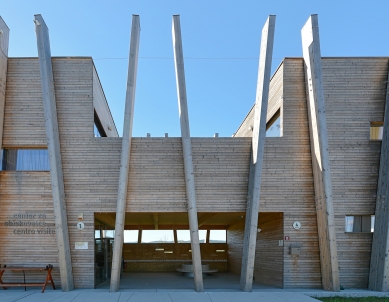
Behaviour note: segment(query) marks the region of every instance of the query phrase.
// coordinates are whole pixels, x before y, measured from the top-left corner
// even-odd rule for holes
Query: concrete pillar
[[[48,29],[41,15],[35,15],[35,28],[36,32],[40,71],[42,90],[42,96],[44,108],[45,123],[49,158],[53,200],[59,263],[61,282],[62,291],[69,291],[74,289],[68,229],[66,206],[63,177],[59,134],[57,118],[56,104],[52,66],[50,46]]]
[[[339,291],[340,287],[339,283],[338,262],[333,203],[328,140],[327,133],[325,102],[323,85],[318,20],[318,15],[311,15],[301,31],[304,62],[305,66],[307,91],[308,93],[307,102],[311,148],[312,164],[314,183],[320,253],[322,283],[323,289],[333,291]]]
[[[183,55],[181,35],[180,20],[179,15],[174,15],[172,27],[173,43],[176,77],[179,111],[181,131],[183,152],[186,187],[188,207],[188,212],[191,241],[192,257],[194,276],[194,282],[196,291],[201,292],[204,290],[202,272],[200,247],[198,229],[198,223],[196,199],[194,177],[192,157],[192,152],[190,134],[186,89]]]
[[[9,29],[3,19],[0,16],[0,151],[2,148],[2,143],[3,131],[4,119],[5,97],[6,86],[7,70],[8,53],[9,37]]]
[[[133,123],[136,85],[136,79],[138,63],[138,59],[140,32],[140,23],[138,15],[132,15],[132,22],[130,48],[127,85],[123,130],[122,146],[120,168],[116,214],[115,231],[113,254],[110,289],[111,293],[119,290],[122,253],[124,238],[125,215],[129,172],[130,154]]]
[[[388,70],[388,82],[387,87],[384,120],[383,133],[380,158],[380,163],[375,214],[375,222],[372,247],[369,281],[369,289],[379,291],[389,291],[389,256],[388,258],[389,250],[389,172],[388,174],[389,168],[389,67]]]
[[[256,244],[261,182],[265,139],[266,135],[266,121],[270,79],[275,26],[276,16],[270,14],[262,30],[257,86],[254,119],[252,143],[252,153],[249,178],[248,196],[246,214],[241,271],[240,284],[240,290],[248,292],[252,291],[252,287],[254,268]]]

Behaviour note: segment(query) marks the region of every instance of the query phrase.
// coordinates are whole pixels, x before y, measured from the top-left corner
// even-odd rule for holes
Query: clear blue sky
[[[319,14],[319,20],[322,56],[389,56],[389,0],[375,1],[341,0],[314,1],[291,0],[277,1],[209,1],[204,0],[188,1],[101,1],[97,0],[57,1],[28,1],[2,0],[0,14],[11,29],[9,57],[26,57],[37,56],[36,40],[33,21],[33,14],[42,14],[50,31],[52,56],[93,56],[118,132],[122,132],[131,20],[132,14],[139,14],[141,25],[140,56],[138,71],[133,136],[162,136],[167,132],[171,136],[180,136],[171,31],[172,14],[180,14],[183,43],[191,135],[209,137],[218,132],[222,136],[232,136],[255,100],[260,34],[268,14],[277,15],[273,63],[274,71],[284,57],[302,57],[300,31],[310,14]]]

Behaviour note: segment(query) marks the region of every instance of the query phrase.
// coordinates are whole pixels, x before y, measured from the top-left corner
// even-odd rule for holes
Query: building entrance
[[[158,289],[193,289],[193,274],[189,270],[192,263],[190,235],[187,213],[126,213],[123,250],[122,254],[123,262],[120,289],[135,289],[139,288]],[[245,213],[198,213],[200,247],[203,270],[204,289],[221,289],[227,286],[238,290],[241,266],[244,231]],[[283,238],[283,213],[259,213],[257,249],[254,273],[257,287],[261,283],[277,287],[283,287],[283,247],[278,244]],[[115,213],[95,213],[95,220],[96,237],[101,236],[95,239],[95,285],[100,288],[109,288],[111,268],[115,218]]]

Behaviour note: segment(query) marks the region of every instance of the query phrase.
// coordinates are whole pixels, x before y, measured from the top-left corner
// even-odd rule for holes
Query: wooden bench
[[[0,267],[0,283],[4,290],[6,290],[8,286],[9,287],[24,287],[26,291],[27,286],[31,287],[38,286],[42,286],[42,292],[43,294],[48,283],[51,283],[52,288],[55,290],[55,286],[52,278],[51,273],[53,266],[49,264],[49,265],[44,268],[40,267],[6,267],[5,264],[3,268]],[[31,271],[45,271],[47,272],[46,277],[46,279],[44,283],[26,283],[25,274],[26,271],[30,272]],[[12,271],[23,272],[23,283],[21,282],[8,282],[6,283],[2,281],[2,278],[3,274],[7,271]]]
[[[182,267],[178,269],[175,269],[179,272],[187,274],[193,274],[193,265],[189,264],[182,264]],[[219,270],[213,270],[209,269],[209,265],[202,265],[202,273],[204,274],[208,274],[215,273]]]

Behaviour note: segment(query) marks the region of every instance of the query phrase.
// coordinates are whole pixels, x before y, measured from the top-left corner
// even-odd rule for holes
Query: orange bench
[[[8,287],[24,287],[26,291],[27,286],[31,287],[38,286],[42,286],[42,293],[44,292],[46,287],[48,283],[51,283],[52,288],[55,290],[55,286],[52,278],[51,273],[53,266],[49,264],[49,265],[44,268],[40,267],[6,267],[5,264],[3,268],[0,267],[0,283],[4,290]],[[28,271],[45,271],[47,272],[46,277],[46,279],[44,283],[26,283],[25,276],[25,272]],[[2,278],[3,274],[7,271],[22,271],[23,273],[23,283],[15,282],[8,282],[6,283],[2,281]]]

